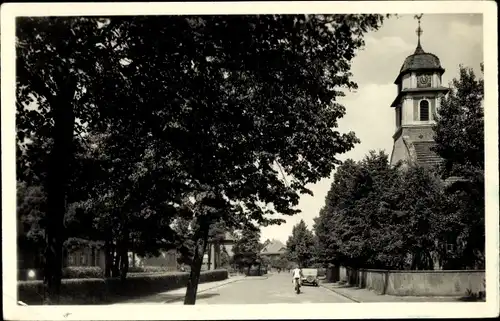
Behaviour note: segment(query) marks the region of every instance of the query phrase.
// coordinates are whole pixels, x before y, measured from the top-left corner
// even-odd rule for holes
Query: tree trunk
[[[112,277],[118,277],[119,275],[119,266],[120,256],[118,244],[117,244],[113,246],[113,251],[112,253],[113,257],[112,272]]]
[[[217,242],[216,242],[213,247],[214,247],[214,270],[218,269],[220,266],[220,244]]]
[[[207,270],[211,270],[211,267],[212,261],[214,258],[212,256],[212,250],[213,246],[212,244],[208,244],[207,246],[208,250],[208,255],[207,266]]]
[[[91,259],[90,266],[96,266],[96,249],[93,245],[91,248]]]
[[[126,277],[128,270],[129,265],[128,254],[128,231],[126,228],[123,232],[121,245],[120,248],[120,279],[122,283],[125,282]]]
[[[206,226],[202,226],[203,230],[201,242],[203,243],[200,246],[199,242],[196,242],[194,254],[193,263],[191,269],[189,280],[187,285],[187,289],[184,302],[184,305],[195,305],[196,301],[197,290],[198,286],[202,263],[203,263],[203,257],[207,247],[207,243],[209,230],[209,224],[206,224]]]
[[[68,266],[68,250],[63,247],[62,262],[62,267],[64,268]]]
[[[108,278],[111,276],[112,260],[112,256],[111,247],[109,239],[107,239],[106,238],[104,247],[105,255],[105,277]]]
[[[51,304],[59,304],[60,289],[62,274],[62,261],[63,257],[62,252],[65,232],[64,227],[64,217],[66,209],[66,195],[69,172],[69,165],[72,161],[73,149],[73,139],[75,118],[73,110],[72,98],[74,85],[68,84],[62,91],[58,97],[45,97],[50,100],[54,120],[53,135],[54,143],[50,158],[48,174],[46,185],[47,189],[47,203],[45,237],[46,244],[44,274],[45,295],[46,303]]]

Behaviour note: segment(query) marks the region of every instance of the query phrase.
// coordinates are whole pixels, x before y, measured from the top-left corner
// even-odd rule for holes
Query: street
[[[199,286],[196,304],[256,304],[279,303],[353,303],[353,301],[323,287],[307,286],[302,286],[300,295],[294,292],[291,276],[289,273],[276,273],[258,277],[234,277],[225,281],[200,284]],[[184,296],[186,290],[183,288],[176,290],[170,291],[118,303],[119,304],[183,304]]]
[[[307,286],[301,286],[301,294],[296,294],[293,287],[291,275],[288,273],[276,273],[261,277],[248,277],[240,281],[228,284],[224,286],[203,292],[198,294],[197,304],[256,304],[279,303],[331,303],[354,302],[323,287]]]

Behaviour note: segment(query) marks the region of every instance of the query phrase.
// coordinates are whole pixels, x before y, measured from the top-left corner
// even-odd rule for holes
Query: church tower
[[[420,24],[422,14],[414,17],[418,20],[418,26],[416,30],[418,41],[415,52],[406,58],[395,81],[397,88],[397,96],[391,105],[395,111],[396,132],[393,136],[394,142],[390,163],[393,165],[402,160],[408,163],[415,163],[426,166],[438,163],[440,159],[430,148],[434,143],[432,126],[435,122],[435,113],[439,109],[441,99],[448,93],[449,89],[442,86],[442,76],[445,70],[441,66],[439,58],[435,55],[424,51],[421,45],[420,38],[423,32]]]

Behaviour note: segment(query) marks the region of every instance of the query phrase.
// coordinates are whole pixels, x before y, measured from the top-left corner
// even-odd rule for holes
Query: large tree
[[[315,253],[314,246],[315,245],[313,233],[307,227],[304,221],[302,220],[292,228],[292,232],[287,241],[286,245],[288,258],[292,261],[296,263],[301,267],[304,268],[308,267],[312,264],[312,260]]]
[[[315,253],[318,260],[325,264],[338,264],[345,261],[340,250],[341,243],[340,234],[342,230],[348,228],[348,226],[344,226],[344,222],[341,218],[341,214],[340,210],[345,208],[350,204],[341,200],[347,200],[355,191],[355,186],[353,183],[353,178],[359,170],[358,164],[351,159],[347,159],[342,165],[338,167],[334,175],[332,183],[325,199],[325,205],[320,211],[319,216],[314,219],[313,229],[317,242],[315,248]]]
[[[47,287],[49,301],[58,301],[61,277],[62,248],[64,240],[64,218],[73,156],[75,152],[74,135],[81,132],[80,123],[92,123],[96,120],[95,113],[101,97],[93,90],[97,84],[95,80],[105,78],[101,68],[104,59],[109,64],[114,56],[110,46],[101,45],[105,42],[107,29],[100,28],[97,19],[89,18],[77,18],[53,17],[51,18],[19,18],[16,22],[16,38],[17,114],[16,121],[18,145],[25,146],[17,149],[30,149],[26,144],[26,139],[44,140],[49,145],[45,151],[44,168],[45,176],[42,183],[47,194],[45,229],[46,246],[44,280]]]
[[[444,192],[443,183],[433,169],[420,166],[411,166],[402,171],[396,181],[391,192],[392,203],[387,221],[387,234],[383,235],[381,242],[384,246],[378,254],[381,262],[388,262],[389,267],[400,269],[406,268],[414,270],[419,269],[432,270],[439,261],[440,247],[439,241],[441,236],[449,223],[449,217],[444,210]]]
[[[434,127],[435,134],[434,139],[436,143],[434,149],[443,160],[443,165],[440,171],[444,177],[457,176],[467,178],[481,174],[484,169],[484,111],[483,107],[484,93],[484,80],[476,77],[473,69],[461,66],[459,68],[459,78],[453,79],[450,93],[442,101],[436,116],[436,123]]]
[[[206,196],[217,203],[222,210],[194,212],[202,244],[207,242],[209,224],[221,218],[229,225],[255,221],[260,224],[280,223],[265,216],[276,212],[288,215],[296,213],[292,206],[297,204],[300,193],[309,192],[305,186],[329,174],[338,162],[334,155],[349,150],[357,140],[353,134],[341,134],[335,130],[337,119],[345,113],[344,108],[335,102],[335,97],[342,95],[341,88],[354,88],[355,84],[350,81],[349,66],[356,49],[363,45],[362,36],[365,30],[379,27],[381,20],[380,16],[271,16],[136,18],[126,33],[133,39],[130,43],[131,65],[144,72],[133,73],[139,88],[155,89],[155,95],[142,96],[141,103],[151,108],[133,120],[142,127],[128,132],[151,131],[153,140],[157,140],[173,152],[171,157],[180,159],[194,194]],[[186,304],[193,304],[203,255],[198,255],[186,298]],[[163,117],[165,108],[175,113],[175,117]],[[289,175],[290,182],[282,180],[280,170]],[[175,27],[177,37],[165,37]],[[265,208],[258,205],[258,201],[275,206]],[[175,85],[158,87],[158,78],[161,82]]]
[[[260,230],[256,227],[252,225],[248,225],[243,229],[241,231],[241,235],[238,239],[233,248],[233,263],[240,268],[247,268],[249,273],[251,267],[256,264],[260,264],[260,250],[261,246],[259,242],[260,238]]]
[[[395,206],[393,193],[398,175],[398,167],[390,168],[388,160],[388,155],[383,152],[377,153],[373,151],[361,161],[356,163],[349,159],[336,171],[330,190],[327,195],[325,206],[316,220],[314,227],[319,246],[318,251],[318,258],[325,264],[343,264],[354,267],[362,267],[385,268],[391,265],[391,257],[385,257],[381,255],[385,249],[393,244],[391,240],[397,237],[392,225],[391,219],[397,206]]]
[[[484,266],[485,233],[484,162],[484,111],[483,107],[484,93],[484,82],[482,78],[477,78],[473,69],[459,66],[459,78],[453,79],[450,93],[442,102],[436,118],[435,133],[435,150],[443,160],[440,171],[443,178],[456,177],[460,178],[447,188],[448,204],[444,209],[450,221],[448,227],[454,226],[453,231],[446,231],[447,237],[443,237],[443,245],[448,244],[452,246],[451,250],[444,250],[445,262],[445,267],[458,269],[467,268],[480,268]]]

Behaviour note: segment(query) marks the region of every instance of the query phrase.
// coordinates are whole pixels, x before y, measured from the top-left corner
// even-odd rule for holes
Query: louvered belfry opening
[[[428,121],[429,119],[429,102],[426,100],[422,100],[420,103],[420,121]]]

